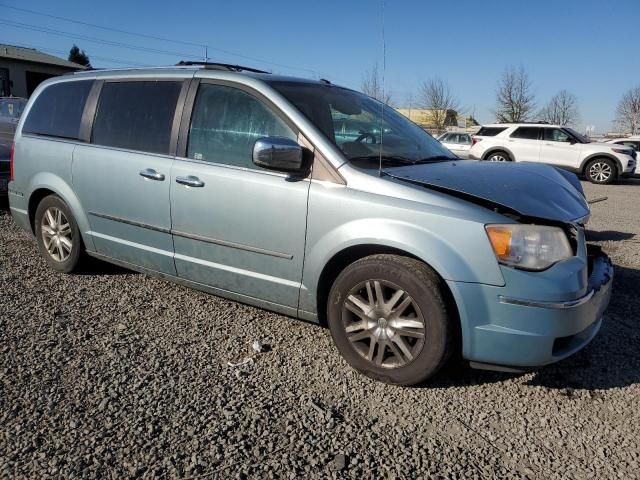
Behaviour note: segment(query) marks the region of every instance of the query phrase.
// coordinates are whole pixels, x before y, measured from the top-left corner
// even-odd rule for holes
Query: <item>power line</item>
[[[190,46],[194,46],[205,49],[205,57],[208,57],[208,50],[217,51],[225,54],[258,62],[286,69],[311,72],[314,75],[320,76],[319,72],[311,69],[301,67],[297,67],[265,60],[231,51],[214,47],[204,44],[167,38],[153,35],[146,34],[108,27],[56,15],[40,12],[33,10],[17,7],[0,3],[0,7],[8,8],[13,10],[77,24],[85,26],[139,37],[172,43]],[[203,58],[200,56],[196,56],[188,55],[193,58]]]
[[[169,51],[119,42],[78,34],[72,34],[46,27],[42,27],[35,25],[16,22],[10,20],[0,19],[0,24],[4,24],[12,27],[56,35],[73,39],[80,39],[86,41],[118,47],[131,49],[146,52],[173,56],[181,58],[188,58],[201,59],[201,56],[191,54],[184,52]]]
[[[0,43],[10,44],[16,46],[37,49],[41,51],[65,55],[67,55],[69,52],[63,50],[55,49],[43,46],[30,44],[26,43],[9,41],[5,40],[0,40]],[[99,56],[91,54],[89,59],[95,59],[117,64],[128,66],[150,67],[151,65],[128,61],[121,60],[108,57]]]
[[[209,50],[214,51],[264,64],[289,70],[306,71],[319,78],[328,76],[316,70],[279,63],[250,56],[204,44],[129,31],[105,26],[61,16],[0,3],[0,7],[11,9],[16,11],[99,29],[112,32],[176,44],[204,48],[204,56],[189,53],[165,50],[147,47],[79,34],[72,34],[48,27],[43,27],[4,19],[0,19],[0,23],[18,28],[92,42],[122,48],[127,48],[144,52],[175,56],[181,58],[202,59],[209,60]],[[344,84],[355,86],[351,83],[334,76],[330,76]]]

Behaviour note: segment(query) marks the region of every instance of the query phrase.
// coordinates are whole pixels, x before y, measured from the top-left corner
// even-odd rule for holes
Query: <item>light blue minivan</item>
[[[433,375],[453,352],[461,355],[476,367],[519,370],[557,362],[585,346],[598,332],[610,295],[613,271],[610,259],[584,241],[589,209],[576,175],[543,165],[460,161],[432,137],[392,109],[363,94],[320,81],[283,77],[232,65],[210,64],[139,70],[90,71],[48,80],[35,91],[17,128],[11,166],[10,209],[16,222],[36,237],[41,253],[52,268],[63,273],[78,269],[87,255],[222,296],[328,326],[340,353],[355,369],[383,382],[406,385],[418,383]]]

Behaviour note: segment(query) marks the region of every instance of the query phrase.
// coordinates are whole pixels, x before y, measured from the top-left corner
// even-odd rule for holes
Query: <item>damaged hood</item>
[[[459,161],[427,164],[385,169],[385,173],[394,178],[437,190],[456,196],[465,197],[471,201],[476,199],[486,204],[498,206],[516,212],[522,216],[540,218],[567,223],[589,215],[589,208],[576,177],[568,172],[562,172],[551,166],[530,163],[492,162],[463,160]]]

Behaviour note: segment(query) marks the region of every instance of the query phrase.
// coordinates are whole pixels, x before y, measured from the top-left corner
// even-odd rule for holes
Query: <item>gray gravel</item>
[[[601,333],[587,349],[559,364],[523,376],[469,370],[462,362],[453,362],[428,386],[410,389],[381,385],[353,372],[335,351],[328,330],[99,263],[89,275],[58,275],[47,269],[32,240],[17,229],[6,209],[0,209],[0,474],[5,478],[154,478],[487,478],[638,478],[640,415],[640,247],[640,181],[611,186],[585,186],[589,197],[608,195],[609,201],[594,205],[589,234],[611,254],[617,267],[613,299]],[[252,345],[257,339],[263,345],[259,353]]]

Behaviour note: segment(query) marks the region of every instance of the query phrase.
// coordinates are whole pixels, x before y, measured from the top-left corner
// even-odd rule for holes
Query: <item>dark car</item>
[[[11,144],[0,140],[0,197],[4,198],[8,192],[8,184],[10,173],[10,160]]]
[[[12,142],[19,119],[27,103],[27,99],[16,97],[0,97],[0,142]]]

